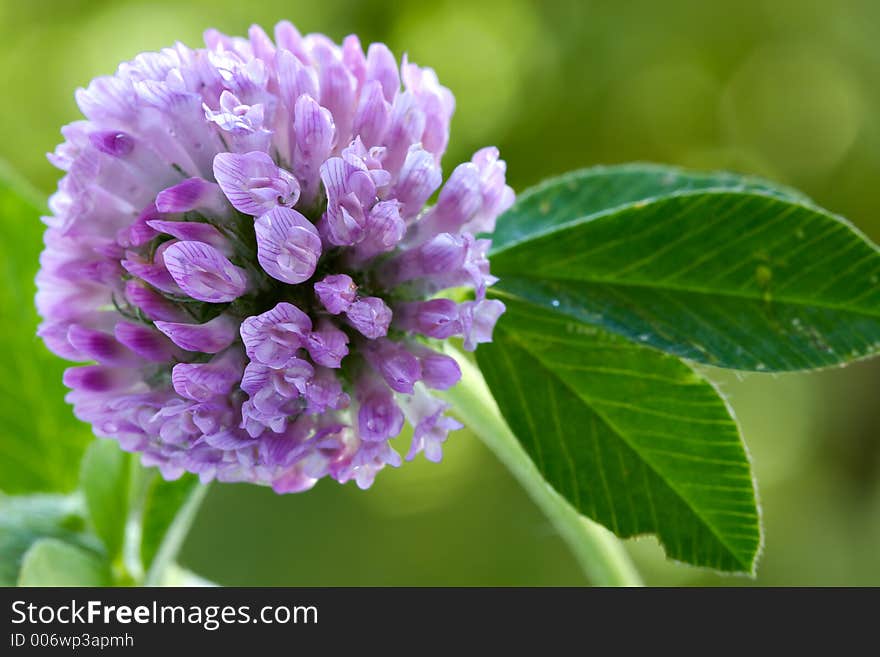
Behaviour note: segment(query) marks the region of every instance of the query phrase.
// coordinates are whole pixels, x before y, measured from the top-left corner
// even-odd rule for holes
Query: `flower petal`
[[[229,153],[219,153],[214,160],[214,174],[218,184],[231,204],[242,213],[253,216],[259,216],[278,206],[293,207],[299,198],[300,188],[299,183],[293,175],[277,166],[268,154],[258,151],[243,154]]]
[[[256,219],[255,225],[259,262],[267,274],[278,280],[291,284],[302,283],[313,275],[321,252],[321,240],[317,230],[301,213],[288,208],[278,207]]]
[[[351,277],[345,274],[329,275],[314,285],[315,291],[320,301],[328,312],[335,315],[345,312],[357,298],[357,287]]]
[[[312,327],[311,321],[307,315],[294,305],[286,302],[280,302],[270,310],[259,315],[246,318],[242,323],[240,332],[248,357],[252,360],[271,367],[283,367],[305,344]]]
[[[246,272],[233,264],[215,248],[202,242],[190,241],[180,241],[169,246],[164,253],[165,264],[170,274],[181,289],[192,298],[211,303],[231,302],[246,292],[248,285]]]
[[[387,334],[392,318],[392,311],[383,300],[377,297],[366,297],[357,300],[345,311],[348,320],[361,334],[370,339],[378,338]]]
[[[229,316],[224,314],[202,324],[190,324],[174,322],[159,321],[155,322],[155,326],[181,348],[188,351],[208,353],[217,353],[225,349],[234,342],[238,334],[238,326],[236,320]]]

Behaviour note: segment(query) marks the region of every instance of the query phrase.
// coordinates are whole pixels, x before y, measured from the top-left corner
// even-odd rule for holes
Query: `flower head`
[[[301,36],[289,22],[276,25],[274,42],[257,26],[243,40],[208,31],[203,50],[176,46],[123,63],[114,76],[98,78],[76,96],[85,118],[62,129],[66,140],[49,158],[66,173],[51,201],[38,284],[39,333],[55,354],[87,364],[69,368],[64,377],[76,415],[171,478],[190,470],[209,480],[267,483],[280,492],[302,491],[326,476],[368,487],[381,467],[401,465],[401,457],[389,443],[409,421],[415,434],[407,459],[421,452],[436,462],[449,431],[459,427],[429,390],[451,388],[461,376],[456,362],[436,349],[435,342],[461,336],[467,349],[488,340],[504,305],[484,297],[489,284],[488,241],[474,234],[492,231],[496,218],[514,201],[496,148],[482,149],[443,180],[439,161],[447,145],[454,98],[431,70],[396,60],[383,44],[372,44],[365,53],[354,35],[338,46],[322,35]],[[445,289],[464,286],[473,289],[473,299],[459,303],[442,296]],[[437,204],[426,208],[426,201],[439,190]]]

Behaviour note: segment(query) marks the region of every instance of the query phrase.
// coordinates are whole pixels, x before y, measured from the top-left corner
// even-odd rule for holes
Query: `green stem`
[[[453,405],[454,411],[460,418],[495,454],[519,482],[566,542],[589,579],[596,586],[640,586],[642,582],[620,541],[608,530],[581,515],[548,484],[505,422],[478,368],[460,353],[448,348],[448,353],[458,361],[462,371],[462,382],[443,394]]]
[[[143,586],[161,586],[165,581],[167,571],[174,566],[175,559],[186,537],[209,487],[203,484],[197,484],[189,495],[185,503],[181,506],[168,529],[161,543],[154,559],[143,581]]]
[[[143,569],[140,558],[140,545],[142,533],[143,503],[152,477],[155,473],[143,467],[134,455],[128,454],[129,459],[128,514],[125,530],[125,536],[121,558],[122,566],[119,579],[120,583],[131,583],[140,582],[144,576]]]

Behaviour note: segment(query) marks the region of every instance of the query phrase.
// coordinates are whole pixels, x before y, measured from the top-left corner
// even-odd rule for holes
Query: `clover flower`
[[[64,380],[77,416],[172,479],[189,470],[203,479],[269,484],[278,492],[304,491],[324,476],[368,487],[383,465],[400,466],[401,458],[389,443],[409,421],[414,433],[407,460],[420,453],[437,462],[449,431],[462,426],[445,415],[449,406],[428,392],[453,387],[461,376],[455,360],[437,350],[436,343],[460,335],[467,350],[489,340],[504,305],[484,296],[493,281],[486,256],[490,242],[475,235],[492,232],[496,217],[514,201],[497,149],[484,147],[443,181],[439,162],[448,142],[454,99],[432,70],[396,60],[384,44],[371,44],[365,55],[357,38],[349,35],[339,47],[322,34],[302,37],[289,22],[276,25],[274,42],[257,26],[245,40],[207,31],[204,50],[176,46],[122,63],[114,76],[97,78],[75,96],[86,119],[68,125],[50,161],[66,173],[51,200],[38,283],[39,334],[56,355],[87,364],[66,369]],[[445,289],[473,289],[472,299],[458,302],[441,295]],[[439,188],[435,205],[425,205]]]

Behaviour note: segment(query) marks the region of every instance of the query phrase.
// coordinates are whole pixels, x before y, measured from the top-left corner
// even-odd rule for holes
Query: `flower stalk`
[[[199,484],[193,488],[186,501],[180,508],[163,539],[158,551],[143,581],[144,586],[161,586],[166,579],[167,572],[174,566],[176,557],[196,517],[198,510],[208,491],[209,485]]]
[[[479,369],[461,353],[447,346],[446,352],[457,360],[462,372],[462,381],[442,395],[452,404],[454,412],[489,448],[507,468],[553,525],[567,544],[591,583],[597,586],[639,586],[643,583],[622,544],[611,532],[580,514],[547,483],[504,420]]]

